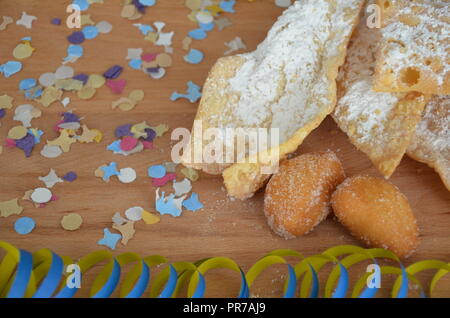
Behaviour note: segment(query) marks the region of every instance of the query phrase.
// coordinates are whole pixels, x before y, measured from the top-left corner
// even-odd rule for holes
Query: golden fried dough
[[[264,204],[264,211],[268,221],[269,226],[279,235],[287,239],[306,234],[328,216],[330,209],[329,203],[331,195],[335,189],[345,178],[345,173],[341,164],[335,153],[328,151],[324,152],[310,153],[302,155],[293,159],[282,161],[278,172],[272,176],[267,185],[265,193]]]
[[[338,125],[348,136],[351,143],[368,156],[378,170],[382,173],[385,178],[389,178],[399,164],[410,142],[427,100],[426,96],[415,92],[403,93],[375,92],[372,88],[375,63],[375,56],[381,36],[380,30],[376,28],[371,28],[367,25],[368,11],[366,15],[360,22],[352,37],[347,53],[346,62],[341,68],[338,80],[338,102],[333,114],[333,118]],[[370,0],[367,5],[373,5],[374,0]]]
[[[377,58],[377,64],[375,72],[374,89],[378,91],[391,92],[406,92],[415,91],[428,94],[450,94],[450,38],[449,34],[450,26],[450,0],[416,0],[412,1],[400,0],[378,0],[380,6],[383,10],[381,31],[383,36]]]
[[[426,106],[422,120],[417,127],[411,142],[407,150],[407,155],[416,160],[424,163],[435,169],[440,176],[447,189],[450,191],[450,95],[434,95]]]
[[[354,236],[366,242],[369,246],[386,248],[394,252],[400,257],[407,257],[415,251],[419,242],[419,233],[415,217],[407,199],[394,185],[380,178],[363,175],[357,175],[345,180],[332,195],[331,203],[335,214],[341,223],[348,228]]]
[[[269,170],[290,153],[294,152],[312,130],[318,127],[325,117],[333,111],[336,103],[336,79],[339,67],[343,64],[349,39],[358,20],[364,0],[303,0],[294,2],[278,19],[269,32],[265,40],[253,52],[219,59],[206,80],[191,136],[191,149],[195,150],[195,143],[201,145],[205,130],[209,128],[217,128],[224,131],[228,128],[253,128],[276,129],[279,133],[276,143],[269,146],[277,152],[275,163],[264,164],[265,150],[258,149],[258,155],[253,155],[245,149],[236,153],[236,157],[243,157],[249,160],[228,162],[216,160],[212,162],[196,162],[195,155],[190,151],[186,151],[181,162],[186,166],[217,174],[222,173],[225,186],[229,195],[241,199],[250,198],[271,175],[261,170]],[[220,146],[227,141],[234,144],[233,139],[223,136],[214,141]]]

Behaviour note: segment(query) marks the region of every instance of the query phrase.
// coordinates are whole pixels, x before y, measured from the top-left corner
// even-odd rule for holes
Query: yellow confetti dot
[[[161,67],[170,67],[172,64],[172,58],[169,54],[165,53],[161,53],[163,54],[158,54],[156,58],[156,63]]]
[[[62,89],[68,91],[77,91],[83,88],[83,82],[78,80],[72,79],[60,79],[55,82],[55,88],[60,89]]]
[[[8,109],[12,108],[12,106],[13,98],[5,94],[4,95],[0,95],[0,109]]]
[[[169,130],[169,126],[165,124],[161,124],[155,127],[151,127],[156,133],[158,137],[160,137],[164,135],[164,133],[165,133]]]
[[[90,130],[96,133],[96,138],[95,136],[94,140],[96,143],[100,143],[101,142],[103,138],[103,134],[100,130],[96,129],[94,129]]]
[[[137,102],[142,101],[144,98],[144,91],[142,90],[132,90],[134,91],[130,92],[129,97],[132,101]]]
[[[17,215],[21,213],[23,209],[18,203],[18,198],[17,198],[7,201],[0,202],[0,216],[3,217],[8,217],[15,214]]]
[[[90,99],[95,95],[96,91],[96,89],[92,87],[86,86],[85,86],[77,92],[77,96],[81,99],[86,100]]]
[[[130,4],[123,6],[121,13],[121,16],[124,18],[130,18],[134,16],[137,12],[137,10],[135,6]]]
[[[64,229],[68,231],[73,231],[77,230],[81,227],[83,220],[81,216],[79,214],[75,213],[71,213],[69,214],[64,216],[61,221],[61,225],[63,228]]]
[[[11,128],[8,133],[8,138],[17,140],[20,139],[21,139],[27,135],[27,129],[23,126],[16,126],[12,128]]]
[[[143,212],[142,210],[142,218],[145,223],[149,225],[154,224],[156,224],[160,222],[160,218],[158,215],[148,212],[144,210]]]
[[[45,107],[49,107],[52,103],[58,100],[62,97],[63,92],[60,90],[52,86],[47,86],[43,91],[41,97],[38,101]]]
[[[47,145],[51,146],[55,145],[60,147],[63,152],[69,152],[70,150],[71,145],[76,142],[76,139],[69,136],[69,132],[67,130],[63,129],[61,132],[60,136],[56,139],[51,141],[47,141]]]
[[[199,179],[199,175],[197,171],[195,169],[189,168],[183,168],[181,171],[182,174],[187,178],[193,182],[197,181]]]
[[[103,76],[96,74],[91,74],[88,79],[86,86],[87,86],[98,89],[104,85],[106,80],[105,79]]]
[[[29,58],[33,53],[35,49],[28,43],[30,42],[25,42],[16,46],[16,47],[13,51],[13,55],[15,58],[20,60],[23,59]]]

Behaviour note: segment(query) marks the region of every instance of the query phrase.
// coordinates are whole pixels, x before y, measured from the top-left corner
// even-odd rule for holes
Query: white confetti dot
[[[50,201],[52,197],[52,193],[49,189],[45,188],[36,188],[31,195],[31,197],[32,201],[39,204],[44,203],[46,203]]]
[[[51,146],[47,145],[45,145],[41,151],[41,155],[46,158],[54,158],[59,157],[62,153],[62,151],[60,147],[56,145]]]
[[[72,78],[74,75],[74,70],[72,67],[63,65],[56,70],[55,74],[55,78],[58,79],[65,79]]]
[[[98,22],[96,26],[99,32],[102,33],[108,33],[112,31],[112,26],[109,22],[105,21],[100,21],[102,22]]]
[[[119,181],[123,183],[131,183],[135,181],[137,176],[136,173],[136,171],[132,168],[122,168],[124,169],[120,169],[118,177]]]
[[[133,221],[138,221],[142,219],[142,215],[143,209],[142,207],[134,207],[127,209],[125,212],[126,217],[130,220]]]
[[[55,84],[56,78],[54,73],[49,72],[42,74],[39,78],[39,82],[42,86],[46,87],[51,86],[54,84]]]

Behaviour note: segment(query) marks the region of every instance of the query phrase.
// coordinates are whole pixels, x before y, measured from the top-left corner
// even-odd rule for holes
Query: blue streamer
[[[317,298],[319,293],[319,281],[317,273],[313,267],[309,264],[308,264],[312,274],[312,286],[310,294],[310,298]]]
[[[146,289],[148,283],[150,279],[150,270],[148,266],[145,262],[142,262],[143,266],[142,273],[135,285],[133,289],[124,297],[127,298],[138,298],[142,296]]]
[[[20,257],[18,266],[15,278],[7,296],[9,298],[20,298],[24,297],[31,275],[33,267],[32,256],[29,252],[19,249]]]
[[[344,298],[346,295],[348,287],[348,280],[349,282],[348,276],[348,272],[344,266],[340,263],[339,262],[340,274],[340,275],[337,287],[332,296],[332,298]]]
[[[204,276],[198,271],[197,272],[199,276],[199,281],[196,288],[192,298],[201,298],[204,296],[206,289],[206,285]]]
[[[240,270],[241,274],[241,285],[240,294],[239,292],[238,298],[249,298],[250,294],[248,284],[246,280],[246,278],[244,273],[241,268]]]
[[[121,269],[119,263],[114,258],[113,263],[113,268],[111,274],[106,283],[96,294],[91,297],[93,298],[106,298],[110,296],[114,291],[120,279],[121,271]]]
[[[33,298],[50,298],[56,290],[61,280],[63,274],[64,264],[61,258],[55,253],[51,252],[52,254],[52,262],[49,270],[46,276],[40,285],[40,286],[36,292],[33,296]]]
[[[291,265],[287,264],[288,268],[288,274],[289,276],[288,285],[286,289],[286,291],[283,297],[286,298],[291,298],[295,297],[295,292],[297,285],[297,281],[295,271],[293,267]]]
[[[178,279],[178,275],[176,270],[171,264],[169,265],[170,269],[170,274],[169,279],[165,287],[161,293],[158,297],[159,298],[170,298],[173,294],[175,290]]]
[[[400,288],[396,298],[406,298],[408,295],[408,283],[409,285],[407,273],[403,265],[401,263],[400,265],[402,273],[402,280]]]

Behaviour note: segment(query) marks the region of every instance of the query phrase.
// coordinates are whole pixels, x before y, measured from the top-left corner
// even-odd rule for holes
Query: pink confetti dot
[[[123,151],[130,151],[134,149],[137,145],[138,141],[139,140],[135,138],[130,136],[126,136],[121,140],[120,147]]]
[[[114,80],[108,79],[106,82],[107,86],[111,89],[113,93],[117,94],[121,94],[123,91],[127,83],[125,79]]]
[[[14,139],[6,138],[5,141],[5,147],[9,148],[13,148],[16,147],[16,144]]]
[[[143,61],[147,62],[151,62],[155,60],[158,54],[156,53],[145,53],[147,54],[143,54],[141,58],[142,58]]]
[[[142,141],[142,143],[144,147],[144,149],[153,149],[153,143],[148,141]]]
[[[152,184],[156,187],[161,187],[165,185],[168,182],[176,179],[176,174],[174,173],[169,173],[164,176],[165,177],[159,178],[152,178]]]

